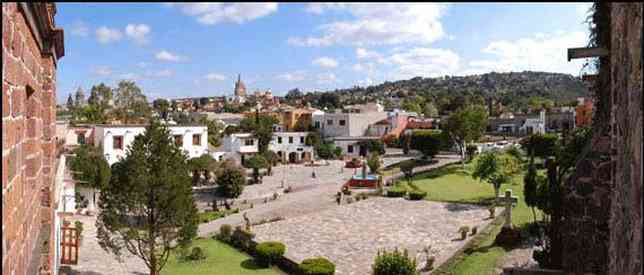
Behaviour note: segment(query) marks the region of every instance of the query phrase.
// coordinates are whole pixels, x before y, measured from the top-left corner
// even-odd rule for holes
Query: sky
[[[294,88],[308,91],[365,86],[414,77],[432,77],[532,70],[580,75],[584,60],[566,61],[567,48],[587,46],[588,26],[585,22],[591,3],[505,3],[501,4],[485,3],[354,3],[350,4],[334,3],[197,3],[175,4],[151,3],[142,4],[120,3],[58,3],[57,7],[56,24],[65,30],[65,55],[58,63],[57,96],[60,104],[80,86],[88,96],[91,86],[102,82],[113,87],[122,79],[135,81],[150,99],[231,95],[239,73],[249,92],[269,90],[280,96]]]

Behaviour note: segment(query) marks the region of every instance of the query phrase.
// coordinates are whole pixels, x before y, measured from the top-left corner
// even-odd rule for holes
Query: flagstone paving
[[[490,222],[487,210],[481,207],[470,205],[421,201],[410,201],[400,198],[390,198],[376,197],[370,199],[276,222],[259,225],[252,228],[258,242],[271,240],[283,242],[287,248],[286,256],[297,262],[309,257],[324,256],[336,264],[337,269],[336,274],[347,275],[368,274],[378,249],[408,248],[410,255],[416,257],[421,265],[425,257],[418,253],[425,245],[431,245],[436,261],[434,266],[438,266],[446,260],[466,242],[455,239],[460,237],[457,231],[460,226],[478,226],[479,231]]]

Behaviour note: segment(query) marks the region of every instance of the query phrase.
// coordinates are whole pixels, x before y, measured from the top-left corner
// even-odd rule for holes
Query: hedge
[[[318,258],[313,258],[305,259],[299,266],[300,271],[304,275],[331,275],[335,274],[335,266],[332,262],[325,258],[320,257]]]
[[[255,247],[255,252],[259,263],[265,266],[270,266],[281,258],[284,254],[286,250],[285,245],[279,242],[267,241],[268,242],[263,242],[259,244]]]

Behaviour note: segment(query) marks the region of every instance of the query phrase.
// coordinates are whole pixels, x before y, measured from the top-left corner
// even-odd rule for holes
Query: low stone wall
[[[547,269],[536,269],[538,268],[529,269],[517,268],[512,267],[508,268],[504,268],[503,270],[503,274],[506,275],[562,275],[567,274],[561,270]]]

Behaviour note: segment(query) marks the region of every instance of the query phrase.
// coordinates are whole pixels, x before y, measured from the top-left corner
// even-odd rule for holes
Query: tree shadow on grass
[[[240,266],[245,269],[252,270],[256,270],[265,269],[265,267],[263,267],[255,262],[253,259],[246,259],[240,263]]]
[[[470,172],[466,170],[463,170],[460,164],[450,164],[445,166],[444,166],[414,175],[413,180],[433,179],[448,175],[458,175],[470,177]]]

